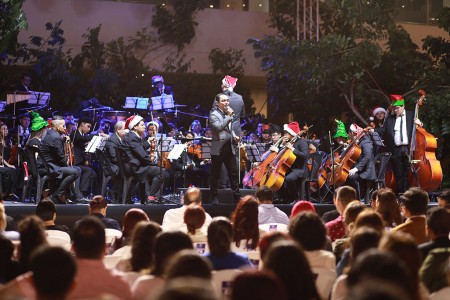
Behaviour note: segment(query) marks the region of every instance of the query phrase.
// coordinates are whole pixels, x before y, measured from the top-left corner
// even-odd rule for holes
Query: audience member
[[[112,295],[121,299],[130,299],[131,295],[129,285],[122,279],[120,275],[111,270],[107,269],[104,265],[102,260],[105,254],[106,241],[104,225],[98,217],[88,216],[79,221],[75,227],[73,233],[73,249],[75,253],[78,270],[76,278],[76,285],[73,291],[69,296],[69,299],[78,299],[95,298],[103,294]]]
[[[276,275],[268,271],[259,271],[247,271],[237,276],[232,284],[231,300],[271,300],[275,299],[280,300],[288,300],[285,288]]]
[[[20,237],[18,232],[16,231],[6,231],[7,225],[7,216],[6,216],[4,204],[1,201],[0,204],[0,235],[1,235],[9,239],[10,240],[19,240]]]
[[[130,208],[125,214],[123,220],[122,236],[119,238],[114,240],[114,243],[112,247],[115,250],[128,245],[130,242],[132,233],[137,223],[144,221],[148,221],[150,220],[148,216],[142,209],[136,208]]]
[[[192,204],[186,208],[184,215],[184,221],[186,225],[187,229],[187,234],[191,239],[193,243],[202,242],[207,242],[207,229],[204,225],[206,218],[206,214],[203,208],[198,205]]]
[[[115,219],[109,218],[106,217],[107,206],[107,202],[104,197],[100,195],[97,195],[93,197],[93,198],[89,203],[89,214],[96,217],[101,220],[102,223],[104,224],[105,228],[109,228],[119,230],[121,229],[119,224]],[[75,225],[75,227],[79,221],[77,221]]]
[[[290,240],[291,238],[288,234],[283,232],[277,231],[271,231],[273,232],[268,232],[263,234],[259,242],[260,256],[263,261],[267,252],[271,245],[278,241]]]
[[[266,186],[261,186],[263,187],[258,188],[256,192],[256,198],[260,203],[258,207],[258,222],[261,226],[261,224],[275,223],[279,223],[287,225],[289,223],[289,219],[285,213],[276,207],[275,207],[273,203],[274,193],[271,189]]]
[[[32,253],[31,261],[32,281],[36,291],[37,299],[59,299],[67,299],[70,292],[74,289],[75,285],[74,281],[77,269],[77,266],[75,260],[70,253],[59,247],[42,246]]]
[[[184,193],[183,198],[183,204],[181,207],[167,210],[164,215],[163,219],[162,226],[165,230],[177,230],[181,229],[185,227],[184,218],[184,213],[187,207],[192,203],[201,206],[202,202],[202,197],[201,190],[196,187],[191,187]],[[206,214],[205,225],[207,227],[211,221],[211,217],[208,213],[204,213]]]
[[[427,212],[427,229],[428,237],[431,241],[419,245],[419,249],[420,249],[422,253],[422,257],[425,259],[430,251],[437,248],[443,248],[450,247],[450,241],[449,237],[450,227],[450,212],[444,207],[434,207]]]
[[[428,289],[430,293],[434,293],[449,286],[449,277],[448,273],[450,253],[450,248],[437,248],[430,251],[428,255],[422,265],[419,273],[422,281]],[[449,297],[444,299],[450,299]]]
[[[250,195],[242,197],[237,205],[232,215],[231,220],[233,227],[233,239],[235,247],[244,250],[252,250],[256,249],[259,241],[258,207],[258,203],[255,197]]]
[[[355,220],[353,230],[366,226],[374,229],[381,233],[385,231],[383,220],[380,214],[372,209],[366,209],[359,214]]]
[[[443,189],[439,194],[437,197],[438,203],[438,204],[440,207],[444,207],[448,209],[450,209],[450,189]]]
[[[268,251],[264,260],[264,269],[274,272],[279,278],[285,287],[289,300],[300,300],[304,299],[306,300],[319,299],[319,295],[316,288],[314,280],[315,279],[303,250],[300,245],[293,241],[280,241],[273,244]]]
[[[376,279],[364,279],[356,285],[351,288],[345,300],[377,300],[375,299],[384,300],[410,300],[410,298],[404,293],[403,289],[398,286],[382,280]]]
[[[33,251],[37,248],[42,245],[46,245],[47,243],[44,224],[41,219],[36,216],[32,215],[26,217],[18,223],[18,228],[20,236],[19,255],[19,260],[21,273],[24,273],[30,270],[30,257]]]
[[[211,262],[204,257],[197,254],[197,252],[193,250],[181,250],[172,257],[169,262],[166,268],[165,277],[167,281],[177,278],[187,277],[203,279],[207,280],[211,280],[212,276],[211,274],[212,268]]]
[[[5,211],[6,219],[6,226],[5,231],[17,231],[17,226],[15,221],[12,217],[7,215]],[[0,204],[3,204],[3,194],[0,190]],[[1,123],[0,125],[1,127]]]
[[[327,228],[329,237],[330,237],[332,242],[336,240],[345,236],[346,232],[344,223],[343,218],[343,214],[346,207],[350,202],[356,199],[356,190],[349,186],[340,186],[336,191],[336,195],[334,199],[334,203],[338,212],[339,212],[339,217],[325,224]]]
[[[403,220],[402,219],[399,205],[395,193],[391,189],[387,188],[383,188],[378,191],[377,196],[375,202],[375,210],[382,216],[385,227],[392,228],[396,226],[401,224]]]
[[[407,190],[400,198],[400,204],[403,214],[407,218],[404,223],[399,225],[392,229],[394,231],[399,231],[408,233],[412,235],[416,240],[418,244],[420,244],[429,241],[426,232],[426,218],[427,206],[429,201],[428,194],[420,188],[414,187]]]
[[[170,281],[166,284],[155,298],[157,300],[218,300],[216,293],[211,284],[211,281],[197,278],[184,277],[186,278],[176,278]]]
[[[19,263],[14,260],[14,246],[12,242],[4,236],[0,235],[0,250],[1,248],[0,255],[0,286],[14,279],[19,273]]]
[[[314,206],[311,202],[304,200],[300,200],[302,201],[298,201],[293,205],[290,216],[290,219],[294,218],[296,215],[302,212],[307,212],[307,211],[315,213],[316,211]],[[337,217],[336,215],[335,219]]]
[[[64,225],[57,225],[55,224],[56,216],[56,208],[54,203],[49,197],[43,199],[39,201],[36,207],[36,215],[40,218],[41,218],[44,223],[45,229],[48,230],[57,230],[65,232],[69,234],[70,236],[70,231],[68,227]]]
[[[430,296],[430,300],[445,300],[450,299],[450,264],[448,259],[447,262],[443,265],[445,266],[444,279],[447,283],[447,285],[438,290],[432,294]]]
[[[166,281],[163,276],[166,270],[166,268],[171,258],[180,251],[186,249],[193,249],[192,243],[189,237],[184,233],[180,231],[169,231],[158,233],[154,241],[153,254],[153,265],[151,269],[150,275],[142,275],[136,280],[132,287],[133,299],[145,299],[150,298],[158,293],[163,287]]]
[[[214,217],[208,228],[208,245],[211,252],[203,255],[211,261],[214,270],[235,269],[240,269],[253,266],[246,255],[242,253],[236,253],[231,251],[231,244],[233,241],[233,228],[230,220],[224,217]]]

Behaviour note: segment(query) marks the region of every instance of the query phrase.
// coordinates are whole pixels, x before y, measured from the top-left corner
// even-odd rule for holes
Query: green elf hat
[[[348,139],[348,135],[346,131],[345,126],[343,122],[339,120],[335,120],[337,123],[337,127],[336,132],[333,138],[336,138],[334,139],[341,137],[347,139]]]
[[[36,112],[31,112],[31,131],[33,131],[33,132],[41,130],[43,128],[48,126],[49,125],[47,121],[46,121]]]
[[[391,94],[390,96],[392,103],[391,105],[394,107],[400,106],[404,106],[404,101],[403,96],[399,95]]]

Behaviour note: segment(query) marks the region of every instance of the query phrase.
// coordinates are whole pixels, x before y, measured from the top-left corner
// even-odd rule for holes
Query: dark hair
[[[211,276],[212,266],[209,260],[197,254],[197,252],[193,250],[182,250],[175,254],[170,260],[165,273],[166,274],[165,278],[168,280],[179,277],[193,277],[211,280]]]
[[[228,95],[224,93],[220,93],[215,96],[215,101],[219,102],[220,100],[220,96],[224,96],[228,97]]]
[[[279,241],[271,246],[264,260],[264,268],[274,272],[279,278],[284,285],[288,295],[288,299],[320,299],[316,288],[314,276],[312,272],[308,261],[301,246],[295,242],[291,241]]]
[[[97,195],[92,198],[92,199],[89,203],[89,207],[93,210],[99,210],[104,208],[107,207],[107,202],[103,196],[101,195]]]
[[[105,245],[106,241],[104,224],[97,218],[91,216],[87,216],[77,223],[74,229],[73,236],[73,247],[77,257],[79,258],[92,259],[100,259],[105,252]]]
[[[442,198],[446,203],[450,202],[450,189],[443,189],[438,195],[438,197]]]
[[[349,225],[355,222],[359,214],[364,211],[367,207],[366,205],[357,200],[354,200],[349,203],[346,207],[343,214],[344,224]]]
[[[275,299],[280,300],[288,300],[285,288],[276,275],[271,272],[266,270],[258,271],[254,271],[248,271],[242,273],[237,276],[232,284],[231,300],[246,300],[250,299],[255,300],[271,300]]]
[[[265,186],[259,187],[256,191],[256,198],[260,201],[268,201],[272,202],[273,201],[274,193],[270,188],[264,185]]]
[[[286,233],[278,231],[274,231],[270,232],[264,233],[259,242],[260,255],[261,259],[264,259],[265,255],[266,255],[269,248],[277,241],[290,240],[290,236]]]
[[[206,219],[206,215],[205,211],[201,206],[192,204],[187,207],[184,213],[184,223],[186,224],[188,233],[194,235],[196,230],[200,228],[204,225]]]
[[[340,186],[336,191],[336,199],[340,199],[338,200],[343,204],[344,208],[346,206],[352,201],[357,199],[357,195],[356,191],[353,187],[349,186]]]
[[[137,223],[141,221],[149,221],[149,217],[148,216],[142,209],[136,208],[130,208],[125,214],[123,219],[123,223],[122,238],[131,236],[133,230]]]
[[[370,280],[368,281],[378,280],[390,283],[402,289],[404,293],[409,295],[408,299],[415,299],[413,290],[415,289],[414,285],[404,263],[396,258],[393,254],[386,252],[382,252],[375,249],[366,251],[357,257],[348,274],[347,283],[348,288],[350,289],[359,284],[364,280]]]
[[[138,272],[144,269],[149,269],[153,262],[153,258],[152,254],[154,243],[155,238],[158,233],[161,232],[161,228],[159,224],[151,221],[141,221],[136,225],[132,235],[131,244],[131,257],[130,261],[133,272]]]
[[[18,225],[18,231],[20,234],[20,254],[19,263],[20,261],[22,271],[29,271],[29,266],[31,253],[37,248],[42,245],[46,245],[47,243],[45,229],[43,222],[39,217],[31,215],[24,218]]]
[[[378,231],[372,228],[368,227],[360,227],[354,231],[350,239],[350,255],[353,262],[362,252],[363,252],[369,249],[375,249],[378,247],[382,234]]]
[[[56,212],[56,208],[55,205],[52,200],[48,197],[47,197],[38,202],[35,212],[37,216],[41,218],[43,222],[53,220],[53,217]]]
[[[450,213],[446,208],[442,207],[435,207],[430,209],[427,213],[427,225],[432,231],[435,236],[448,236],[450,229]]]
[[[413,215],[419,215],[426,214],[429,198],[427,193],[421,189],[417,187],[412,187],[405,192],[400,198],[401,205],[404,205],[409,211]]]
[[[247,239],[247,245],[249,245],[251,249],[256,249],[259,241],[259,234],[258,211],[258,203],[255,197],[251,195],[242,197],[232,215],[231,220],[233,224],[234,236],[233,240],[239,248],[241,240]],[[248,243],[251,239],[251,244]]]
[[[378,191],[377,197],[378,203],[376,211],[380,213],[386,226],[393,227],[402,223],[402,219],[399,205],[398,204],[397,198],[394,192],[389,188],[383,188]]]
[[[397,285],[378,279],[364,279],[350,289],[349,290],[347,295],[346,300],[381,300],[411,300],[404,292],[403,288]]]
[[[377,212],[372,209],[366,209],[360,213],[356,219],[354,223],[354,229],[361,228],[359,227],[367,226],[379,231],[382,232],[384,231],[384,224],[381,215]]]
[[[224,217],[214,217],[207,229],[207,239],[209,248],[212,255],[219,256],[223,256],[230,252],[231,243],[233,239],[233,227],[229,219]]]
[[[87,123],[92,125],[93,123],[93,122],[90,118],[86,117],[81,117],[80,119],[79,117],[78,126],[79,127],[80,127],[82,123]]]
[[[32,278],[38,295],[51,296],[49,297],[64,299],[70,290],[76,274],[77,266],[75,260],[71,254],[62,248],[57,247],[42,246],[35,251],[34,250],[31,260],[31,270],[33,274]]]
[[[280,126],[279,126],[275,124],[271,124],[270,127],[269,132],[271,133],[269,134],[277,133],[281,134],[282,131]]]
[[[293,239],[301,244],[306,251],[321,250],[324,246],[327,240],[327,231],[325,225],[322,220],[317,214],[309,212],[302,212],[294,217],[289,224],[289,234]]]
[[[0,234],[0,273],[0,283],[3,284],[15,278],[18,274],[17,275],[18,270],[18,266],[17,262],[13,260],[14,248],[12,241]]]
[[[68,116],[74,116],[74,113],[72,112],[67,112],[65,113],[64,114],[64,118]]]
[[[158,233],[155,239],[154,244],[154,262],[151,274],[157,276],[162,276],[164,272],[168,262],[171,257],[178,252],[185,249],[193,249],[193,245],[191,240],[188,235],[180,231],[169,231],[167,232],[162,232]]]

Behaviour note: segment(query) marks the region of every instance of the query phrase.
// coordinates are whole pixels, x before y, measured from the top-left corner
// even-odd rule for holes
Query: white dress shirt
[[[396,120],[394,128],[394,139],[395,145],[399,146],[404,145],[408,145],[408,138],[406,124],[406,116],[404,112],[402,115],[396,118]],[[400,125],[402,125],[402,128],[400,128]],[[403,139],[400,138],[402,137]]]
[[[284,212],[277,208],[272,204],[260,204],[258,207],[258,219],[259,225],[271,223],[279,223],[283,224],[288,225],[289,221],[288,217]]]

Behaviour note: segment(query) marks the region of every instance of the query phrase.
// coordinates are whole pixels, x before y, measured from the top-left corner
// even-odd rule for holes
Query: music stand
[[[264,153],[265,151],[265,144],[267,143],[255,143],[255,144],[257,147],[260,153]]]
[[[164,94],[163,95],[151,98],[152,102],[151,107],[150,105],[150,110],[157,110],[174,108],[175,107],[174,102],[173,95],[169,94],[170,95]]]
[[[247,144],[246,143],[245,148],[249,161],[252,163],[261,161],[261,153],[257,145],[253,144]]]
[[[135,97],[126,97],[125,102],[124,108],[140,110],[147,110],[148,108],[149,98]]]
[[[28,100],[28,104],[44,107],[48,106],[49,103],[51,98],[51,94],[48,92],[30,91],[31,94],[29,99]]]
[[[0,112],[3,112],[7,104],[7,102],[5,101],[0,101]]]
[[[104,148],[107,140],[109,138],[100,136],[94,136],[88,144],[85,149],[86,154],[87,153],[91,153],[91,154],[96,152],[96,149],[99,149],[103,151]]]

